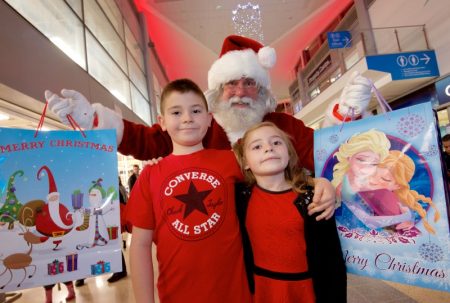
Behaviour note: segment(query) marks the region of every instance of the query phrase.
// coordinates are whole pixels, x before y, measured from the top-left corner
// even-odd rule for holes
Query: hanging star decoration
[[[185,204],[185,209],[183,219],[190,215],[195,209],[202,213],[208,215],[207,210],[203,202],[204,200],[209,194],[213,190],[198,191],[192,181],[189,186],[188,193],[180,195],[176,195],[175,198]]]

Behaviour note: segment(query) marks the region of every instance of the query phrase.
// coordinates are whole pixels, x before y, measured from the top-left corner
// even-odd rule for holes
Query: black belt
[[[255,265],[253,267],[253,273],[256,275],[270,278],[272,279],[288,281],[296,281],[308,279],[312,278],[311,274],[309,271],[296,273],[288,273],[276,272],[261,268]]]

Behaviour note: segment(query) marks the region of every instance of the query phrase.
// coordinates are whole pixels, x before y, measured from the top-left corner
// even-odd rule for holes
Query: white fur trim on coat
[[[262,66],[257,54],[251,49],[242,50],[230,51],[225,54],[214,62],[208,73],[208,89],[217,89],[222,85],[232,80],[236,80],[245,77],[252,78],[260,85],[269,89],[270,89],[270,79],[268,70]]]
[[[124,124],[121,115],[99,103],[94,103],[92,106],[97,114],[98,120],[98,124],[97,129],[116,129],[116,135],[117,145],[119,146],[123,137],[124,128]]]
[[[339,104],[339,99],[337,98],[331,102],[327,108],[325,113],[325,117],[323,121],[321,126],[322,128],[332,126],[339,125],[343,123],[343,122],[333,115],[333,109],[336,104]],[[371,114],[373,113],[366,111],[365,111],[361,114],[362,118],[373,115]],[[338,112],[343,116],[345,116],[345,113]]]

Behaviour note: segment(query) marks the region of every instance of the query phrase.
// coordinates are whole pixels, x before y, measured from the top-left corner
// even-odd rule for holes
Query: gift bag
[[[114,226],[118,229],[120,225],[116,137],[114,130],[70,131],[42,131],[36,134],[35,130],[0,128],[0,290],[7,291],[33,287],[84,278],[99,274],[91,272],[91,265],[100,260],[108,265],[108,270],[104,270],[99,273],[121,271],[121,248],[120,229],[108,234],[108,227]]]
[[[315,174],[330,180],[335,187],[340,206],[336,209],[335,216],[347,269],[350,273],[446,291],[450,291],[449,279],[450,275],[448,205],[446,201],[446,187],[444,183],[439,140],[434,113],[430,103],[425,103],[333,127],[321,129],[315,132]]]

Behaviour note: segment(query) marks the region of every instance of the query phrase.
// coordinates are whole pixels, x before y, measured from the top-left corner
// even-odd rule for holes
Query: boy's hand
[[[333,216],[335,209],[336,199],[335,194],[335,190],[331,182],[324,178],[314,178],[314,194],[313,201],[308,207],[308,215],[313,215],[311,214],[323,212],[317,216],[316,220],[329,219]]]

